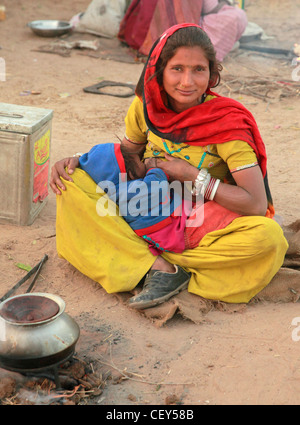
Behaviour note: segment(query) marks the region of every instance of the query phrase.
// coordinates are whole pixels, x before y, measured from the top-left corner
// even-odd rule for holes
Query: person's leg
[[[144,289],[137,295],[129,300],[129,305],[137,309],[149,308],[166,301],[181,290],[188,287],[188,291],[204,298],[234,303],[247,303],[269,283],[282,265],[287,248],[287,244],[280,226],[273,220],[263,217],[241,217],[236,219],[224,229],[214,231],[204,236],[197,248],[188,250],[181,254],[164,253],[165,260],[175,265],[177,273],[150,272],[145,280]],[[185,270],[192,273],[191,278]]]
[[[65,259],[81,272],[102,285],[108,293],[130,291],[137,285],[151,267],[156,258],[150,251],[147,243],[134,233],[121,216],[103,216],[107,210],[107,206],[102,201],[102,193],[97,193],[97,186],[91,178],[81,169],[77,169],[72,176],[74,183],[64,181],[67,189],[63,194],[57,196],[57,218],[56,229],[57,249],[59,256]],[[112,203],[112,210],[115,205]]]
[[[174,273],[176,271],[175,266],[164,259],[163,257],[159,256],[158,256],[153,264],[151,268],[153,270],[157,270],[170,273]]]
[[[181,266],[192,273],[188,287],[188,291],[205,298],[233,303],[247,303],[270,282],[282,265],[288,246],[281,227],[272,219],[258,216],[237,218],[225,228],[210,233],[203,237],[198,247],[194,249],[187,250],[182,254],[165,253],[164,257],[168,261]]]

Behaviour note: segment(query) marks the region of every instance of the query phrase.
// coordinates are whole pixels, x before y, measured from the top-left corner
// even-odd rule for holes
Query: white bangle
[[[212,201],[213,200],[217,190],[220,183],[220,179],[217,179],[211,192],[209,199],[210,200]]]
[[[205,190],[211,178],[210,174],[209,174],[207,168],[206,170],[205,168],[200,170],[195,180],[191,193],[193,196],[197,196],[200,194],[200,190],[201,192],[204,197]]]
[[[77,153],[72,156],[74,157],[78,157],[78,158],[82,156],[84,154],[82,153]]]

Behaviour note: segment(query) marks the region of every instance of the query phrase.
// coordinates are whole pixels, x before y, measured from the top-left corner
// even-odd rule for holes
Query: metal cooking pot
[[[55,295],[43,293],[27,293],[29,294],[18,295],[7,299],[0,304],[0,366],[9,369],[19,371],[34,371],[57,365],[69,358],[74,352],[75,346],[80,334],[79,326],[65,311],[65,303],[61,298]]]

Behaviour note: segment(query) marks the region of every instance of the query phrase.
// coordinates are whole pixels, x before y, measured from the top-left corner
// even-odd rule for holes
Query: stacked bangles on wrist
[[[220,181],[220,179],[218,179],[212,178],[207,169],[201,169],[198,174],[196,178],[192,189],[191,192],[193,196],[197,196],[201,193],[204,197],[205,199],[209,200],[213,200],[219,185]]]

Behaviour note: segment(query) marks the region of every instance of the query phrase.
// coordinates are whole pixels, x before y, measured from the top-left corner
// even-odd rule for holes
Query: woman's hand
[[[146,158],[144,161],[145,166],[147,171],[150,169],[154,168],[158,168],[157,165],[157,158],[153,157],[149,158]]]
[[[190,164],[186,161],[182,159],[173,157],[165,152],[165,157],[167,161],[162,160],[158,158],[156,162],[158,168],[160,168],[169,176],[169,181],[173,181],[177,180],[183,183],[189,181],[194,182],[199,172],[197,168]]]
[[[79,165],[79,157],[68,157],[57,162],[52,166],[51,173],[50,182],[50,186],[53,192],[58,195],[61,195],[61,191],[67,190],[62,181],[61,177],[68,181],[73,182],[72,177],[71,179],[70,174],[73,174],[75,170]],[[64,169],[67,168],[67,171]]]

